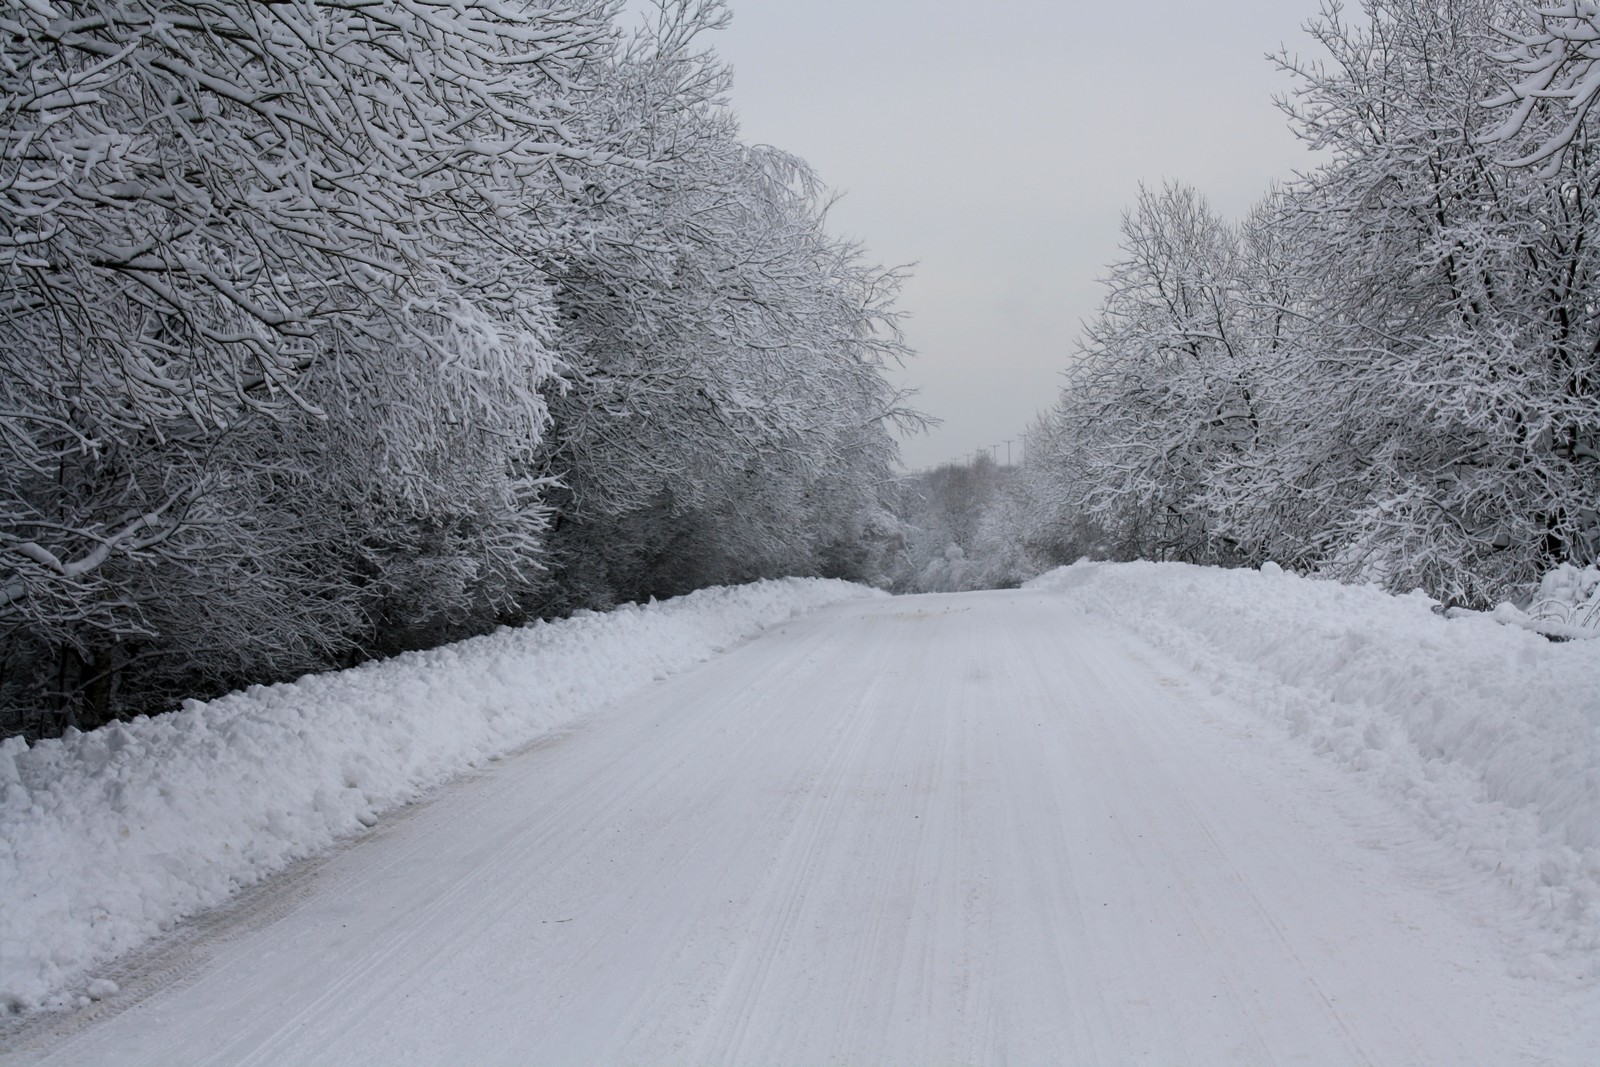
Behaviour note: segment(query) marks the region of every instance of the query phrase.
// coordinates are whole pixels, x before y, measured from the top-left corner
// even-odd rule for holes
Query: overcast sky
[[[736,71],[732,100],[748,141],[772,144],[805,158],[844,198],[831,216],[833,232],[861,241],[877,262],[918,264],[902,298],[909,340],[920,354],[903,375],[922,409],[944,420],[943,426],[903,444],[904,460],[913,469],[965,457],[975,449],[1017,438],[1036,413],[1052,404],[1080,326],[1100,302],[1099,278],[1116,253],[1120,215],[1135,200],[1138,184],[1174,179],[1196,186],[1225,217],[1240,217],[1271,183],[1307,166],[1309,157],[1271,101],[1293,85],[1262,56],[1282,45],[1309,55],[1316,47],[1300,28],[1317,10],[1316,0],[1143,0],[1136,4],[1063,0],[732,0],[733,23],[713,44]]]

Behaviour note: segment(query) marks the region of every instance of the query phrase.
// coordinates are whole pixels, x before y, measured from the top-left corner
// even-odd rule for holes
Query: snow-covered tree
[[[1037,553],[1026,537],[1024,513],[1030,502],[1020,482],[1020,468],[996,464],[985,452],[966,464],[953,463],[901,478],[897,510],[902,533],[897,560],[890,573],[892,587],[900,592],[936,592],[1015,587],[1055,562],[1048,554]]]
[[[1295,113],[1304,135],[1333,158],[1293,191],[1285,226],[1302,259],[1306,303],[1319,309],[1318,327],[1303,351],[1302,419],[1317,437],[1318,494],[1337,497],[1344,509],[1326,565],[1342,572],[1376,574],[1401,587],[1421,586],[1444,598],[1482,603],[1531,582],[1539,571],[1560,560],[1586,558],[1595,550],[1596,434],[1594,273],[1591,150],[1577,143],[1543,172],[1500,165],[1490,133],[1500,117],[1482,105],[1497,83],[1496,30],[1516,15],[1515,6],[1488,0],[1447,4],[1395,0],[1369,4],[1367,24],[1356,28],[1330,15],[1317,29],[1334,62],[1325,67],[1296,66],[1304,82]]]
[[[1509,109],[1500,125],[1484,134],[1485,142],[1510,145],[1512,166],[1539,165],[1547,176],[1561,173],[1562,157],[1570,146],[1588,143],[1593,127],[1592,111],[1600,89],[1600,6],[1590,0],[1561,0],[1557,2],[1524,3],[1504,12],[1498,28],[1510,46],[1493,54],[1505,66],[1510,84],[1488,100],[1489,106]]]
[[[662,160],[646,182],[625,169],[602,176],[588,193],[586,238],[561,256],[555,278],[567,382],[549,397],[554,419],[547,469],[561,484],[552,546],[562,571],[586,577],[556,594],[602,601],[674,592],[710,581],[847,569],[856,537],[870,526],[895,453],[885,424],[906,415],[882,372],[905,354],[893,307],[899,275],[868,264],[859,250],[825,233],[826,195],[805,163],[774,149],[745,146],[730,111],[718,104],[727,75],[714,56],[698,48],[671,7],[664,27],[629,49],[612,94],[618,114],[635,113],[641,100],[675,100],[638,128],[647,155]],[[721,10],[712,5],[688,13],[704,21]]]
[[[13,282],[0,305],[6,485],[0,500],[0,619],[25,643],[59,648],[66,659],[104,660],[109,642],[146,639],[193,582],[226,595],[211,614],[297,615],[280,600],[303,544],[278,529],[326,507],[425,524],[459,509],[461,444],[473,440],[519,542],[538,529],[526,459],[546,420],[540,388],[552,373],[552,309],[539,251],[566,238],[547,216],[583,168],[619,156],[609,139],[580,138],[583,88],[612,50],[611,5],[578,1],[552,6],[291,0],[281,3],[60,0],[11,7],[1,21],[0,262]],[[262,482],[274,483],[266,498],[309,507],[273,516],[259,507]],[[239,585],[240,559],[270,580]],[[194,655],[212,655],[217,630]]]
[[[1595,308],[1594,150],[1553,100],[1584,108],[1586,6],[1545,7],[1540,38],[1527,11],[1509,0],[1368,0],[1362,20],[1348,20],[1335,2],[1310,26],[1325,60],[1278,59],[1301,83],[1284,108],[1324,163],[1276,192],[1238,228],[1217,221],[1189,194],[1145,195],[1126,228],[1124,252],[1053,419],[1030,436],[1030,530],[1105,553],[1254,563],[1269,559],[1306,569],[1420,588],[1449,601],[1484,604],[1529,587],[1538,573],[1558,563],[1591,561],[1600,545],[1600,364],[1600,317]],[[1526,80],[1499,101],[1506,32],[1522,32]],[[1542,147],[1507,166],[1507,142]],[[1518,106],[1513,121],[1486,103]]]
[[[1087,513],[1122,552],[1158,558],[1202,559],[1215,551],[1216,533],[1201,502],[1214,469],[1225,457],[1254,448],[1261,429],[1250,359],[1253,340],[1245,329],[1239,237],[1193,190],[1170,185],[1159,192],[1144,190],[1136,210],[1124,219],[1123,258],[1111,268],[1102,310],[1087,328],[1055,416],[1068,428],[1075,457],[1071,472],[1073,505]]]
[[[728,78],[703,39],[727,19],[722,0],[661,0],[650,25],[630,37],[617,30],[618,0],[205,0],[50,0],[0,12],[0,261],[12,281],[0,303],[0,710],[36,733],[193,693],[431,643],[541,611],[782,572],[848,571],[868,565],[894,449],[884,423],[903,414],[881,371],[904,353],[892,307],[897,278],[824,232],[826,196],[800,160],[743,144],[723,100]]]

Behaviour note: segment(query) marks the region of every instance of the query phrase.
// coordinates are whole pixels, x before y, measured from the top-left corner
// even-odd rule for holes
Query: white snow
[[[1252,598],[1284,611],[1288,642],[1308,626],[1286,612],[1333,592],[1289,577],[1109,568],[1073,576],[1080,588],[854,600],[808,614],[595,714],[556,743],[530,747],[384,820],[379,829],[240,896],[237,905],[98,973],[121,984],[121,994],[69,1017],[39,1013],[0,1022],[0,1064],[33,1067],[168,1067],[172,1064],[292,1064],[302,1067],[792,1064],[1156,1064],[1587,1067],[1600,1062],[1600,1003],[1595,982],[1543,973],[1518,976],[1496,919],[1519,900],[1347,770],[1209,685],[1210,650],[1201,676],[1106,618],[1097,604],[1116,600],[1130,617],[1195,596],[1195,611],[1253,630]],[[1353,590],[1340,624],[1391,639],[1413,605],[1369,599]]]
[[[116,992],[114,982],[87,979],[86,968],[146,941],[181,918],[221,902],[232,892],[377,822],[380,816],[465,771],[529,744],[657,679],[674,674],[777,622],[830,603],[882,593],[843,582],[791,579],[712,589],[668,601],[507,630],[447,647],[199,702],[188,700],[178,712],[28,745],[17,737],[0,744],[0,1009],[79,1004],[81,990],[96,1000]]]
[[[768,583],[540,626],[191,707],[178,714],[3,752],[0,821],[0,985],[15,1005],[94,1005],[74,1017],[22,1016],[0,1032],[5,1064],[388,1063],[1326,1063],[1590,1065],[1600,1059],[1600,641],[1557,643],[1485,616],[1444,619],[1427,599],[1300,578],[1276,567],[1230,572],[1171,564],[1076,564],[1017,591],[885,599],[842,583]],[[288,862],[321,849],[467,768],[593,713],[558,744],[528,748],[381,824],[377,832],[262,885],[221,919],[111,964],[109,957]],[[688,673],[646,686],[778,621],[786,624]]]
[[[120,992],[119,986],[112,980],[101,978],[91,979],[86,988],[86,994],[92,1000],[103,1000]]]
[[[1600,980],[1600,641],[1555,642],[1480,614],[1445,619],[1420,592],[1396,598],[1377,589],[1297,577],[1270,563],[1258,572],[1162,563],[1101,564],[1083,562],[1041,575],[1028,588],[1060,592],[1090,613],[1125,626],[1168,652],[1211,683],[1212,688],[1282,722],[1320,753],[1355,771],[1431,834],[1465,852],[1474,864],[1516,894],[1523,912],[1505,919],[1524,945],[1523,970]]]

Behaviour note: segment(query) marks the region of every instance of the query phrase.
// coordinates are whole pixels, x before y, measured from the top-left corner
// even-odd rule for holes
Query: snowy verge
[[[1269,563],[1260,572],[1153,563],[1101,564],[1082,562],[1038,577],[1026,587],[1069,595],[1085,609],[1131,629],[1184,662],[1221,693],[1284,721],[1318,750],[1365,774],[1415,815],[1432,834],[1463,849],[1475,864],[1510,886],[1544,935],[1527,965],[1537,971],[1552,967],[1551,953],[1566,957],[1565,973],[1600,979],[1600,641],[1558,643],[1482,616],[1445,620],[1422,593],[1396,597],[1380,590],[1294,576]]]
[[[28,745],[16,737],[0,743],[0,1010],[72,1005],[102,989],[87,969],[144,942],[179,919],[219,903],[234,891],[359,830],[480,762],[505,754],[776,623],[829,604],[883,593],[841,581],[787,579],[705,590],[673,600],[514,629],[349,670],[236,693],[210,702],[185,701],[181,711]]]

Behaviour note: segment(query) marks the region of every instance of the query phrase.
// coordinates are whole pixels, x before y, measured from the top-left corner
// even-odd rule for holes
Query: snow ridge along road
[[[705,589],[682,597],[497,631],[489,635],[279,685],[253,686],[209,702],[185,701],[182,711],[28,744],[16,736],[0,744],[0,1009],[69,1006],[104,991],[103,962],[139,947],[185,916],[199,914],[292,863],[318,854],[467,771],[570,728],[596,710],[620,701],[772,625],[833,602],[886,595],[858,584],[821,579],[784,579]]]
[[[102,1018],[37,1015],[1,1062],[55,1064],[1264,1064],[1591,1064],[1600,1061],[1593,985],[1513,975],[1493,914],[1514,898],[1329,761],[1315,757],[1258,714],[1201,691],[1175,662],[1047,591],[855,600],[792,621],[604,712],[568,736],[497,764],[241,905],[236,922],[187,946],[179,977],[96,1007]]]

